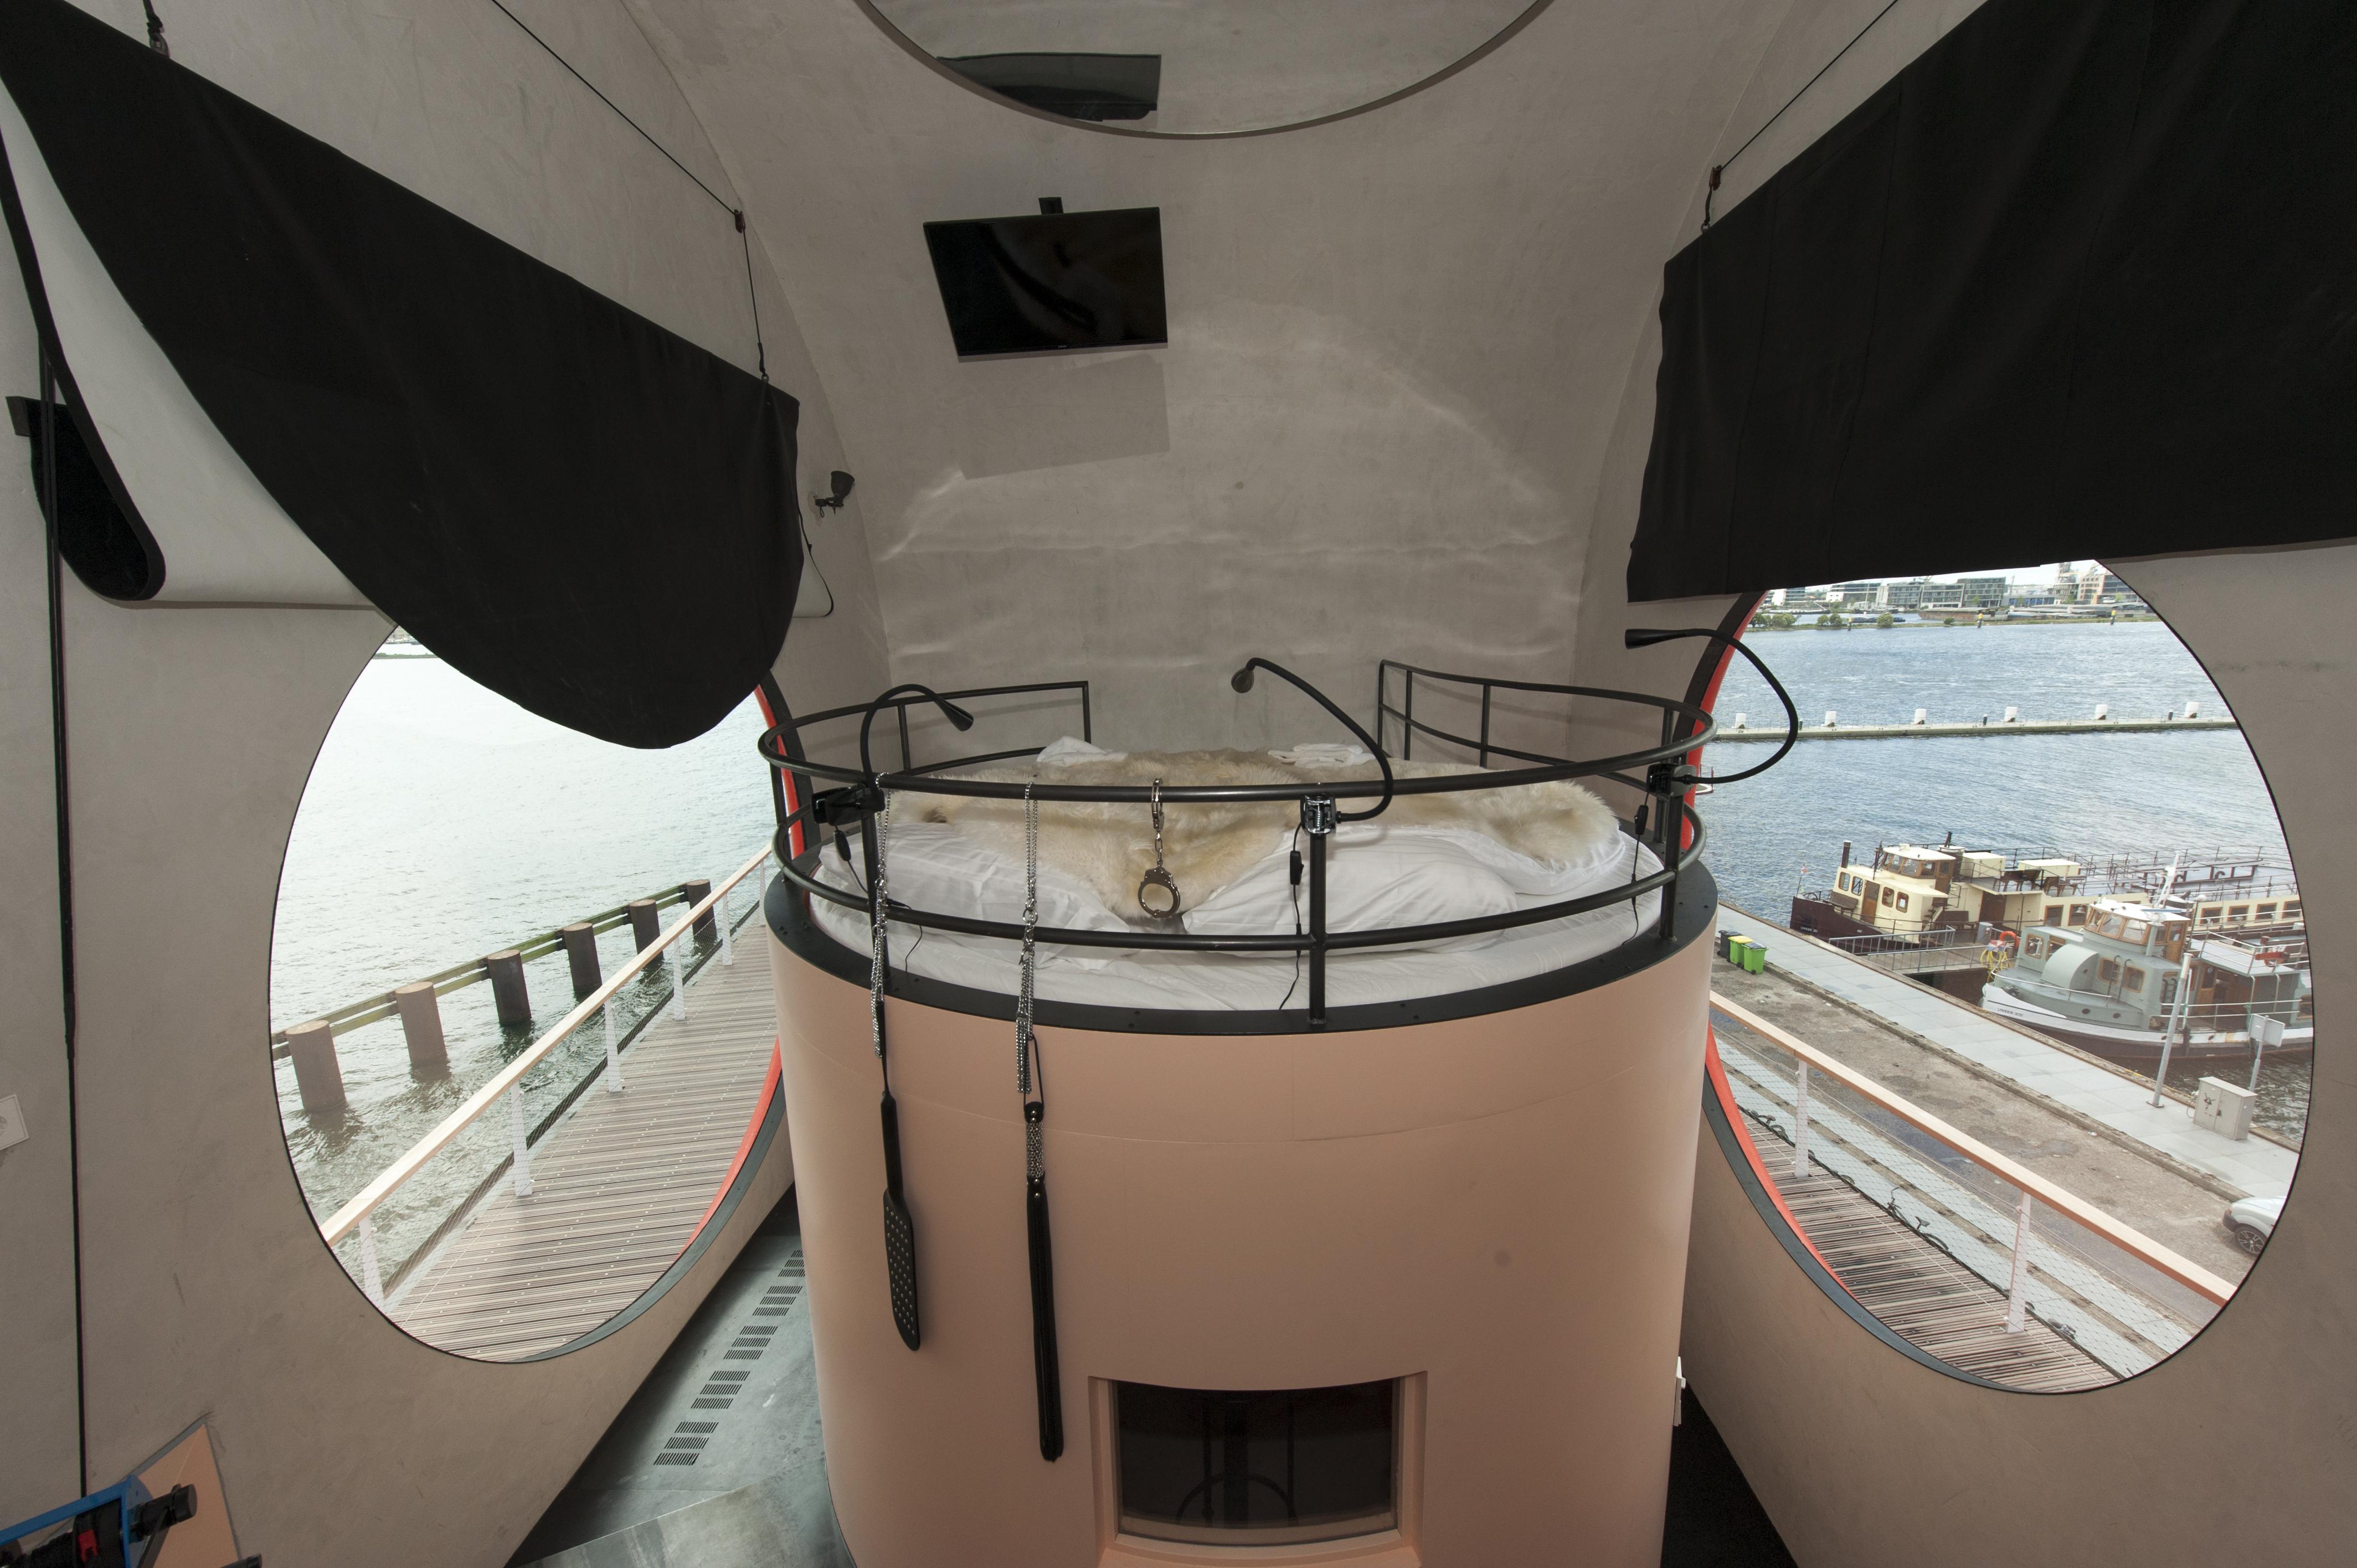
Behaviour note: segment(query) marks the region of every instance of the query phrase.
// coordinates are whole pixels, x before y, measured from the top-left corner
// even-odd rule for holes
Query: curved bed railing
[[[1655,937],[1670,939],[1680,875],[1698,861],[1706,843],[1704,825],[1686,798],[1696,779],[1688,757],[1717,733],[1708,711],[1674,699],[1614,689],[1480,678],[1415,670],[1415,678],[1480,689],[1485,723],[1479,741],[1461,739],[1400,714],[1410,731],[1529,764],[1523,768],[1434,777],[1273,784],[1172,785],[1031,784],[946,778],[945,773],[1036,754],[1036,747],[1002,750],[915,767],[908,719],[910,705],[937,706],[963,729],[972,723],[957,703],[1050,691],[1076,693],[1082,706],[1083,738],[1092,738],[1087,682],[1038,682],[936,693],[919,687],[899,687],[870,704],[841,707],[778,724],[757,742],[764,759],[790,777],[791,808],[780,819],[775,847],[782,878],[811,897],[866,913],[866,898],[827,885],[813,875],[823,829],[857,830],[872,874],[876,814],[892,791],[1000,800],[1151,805],[1296,801],[1308,843],[1308,919],[1301,934],[1223,935],[1040,928],[1036,940],[1071,946],[1190,951],[1300,952],[1307,955],[1308,1019],[1314,1025],[1326,1021],[1326,958],[1330,951],[1426,942],[1540,924],[1662,893]],[[1327,929],[1325,859],[1340,801],[1397,796],[1498,790],[1600,777],[1636,789],[1645,800],[1622,832],[1655,854],[1662,867],[1609,890],[1496,916],[1335,933]],[[1491,693],[1502,690],[1629,704],[1660,714],[1661,743],[1594,758],[1561,758],[1497,745],[1488,736]],[[889,708],[898,719],[901,767],[890,772],[812,760],[802,736],[816,726],[855,717],[866,720]],[[1020,942],[1021,925],[922,910],[888,897],[887,918],[905,925]],[[1410,668],[1384,660],[1378,673]]]

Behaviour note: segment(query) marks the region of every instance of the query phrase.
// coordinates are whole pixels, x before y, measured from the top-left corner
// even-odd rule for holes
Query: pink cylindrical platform
[[[864,988],[779,946],[776,958],[786,1101],[806,1254],[828,1475],[842,1530],[862,1568],[1090,1568],[1148,1563],[1338,1563],[1488,1568],[1549,1563],[1645,1568],[1658,1564],[1706,1021],[1707,945],[1689,938],[1654,962],[1586,990],[1474,1016],[1392,1027],[1243,1035],[1041,1028],[1067,1451],[1052,1465],[1039,1454],[1024,1203],[1025,1155],[1010,1022],[896,998],[887,1004],[909,1202],[917,1227],[924,1343],[910,1353],[893,1326],[883,1244],[878,1088]],[[1211,1391],[1321,1387],[1403,1379],[1400,1529],[1393,1538],[1260,1552],[1135,1541],[1114,1531],[1109,1387],[1114,1380]]]

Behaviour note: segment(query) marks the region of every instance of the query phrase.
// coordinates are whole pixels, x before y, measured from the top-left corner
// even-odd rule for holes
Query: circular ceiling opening
[[[1057,118],[1141,134],[1185,136],[1233,134],[1299,125],[1372,106],[1446,74],[1501,39],[1548,0],[1368,0],[1340,8],[1325,0],[868,0],[869,9],[909,45],[982,91]]]

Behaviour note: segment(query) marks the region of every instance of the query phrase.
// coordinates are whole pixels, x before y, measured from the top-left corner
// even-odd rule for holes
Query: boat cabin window
[[[2058,927],[2062,923],[2063,907],[2059,904],[2047,907],[2043,915],[2044,923],[2050,927]]]
[[[2254,918],[2258,921],[2270,921],[2276,918],[2276,904],[2261,904],[2255,907]]]
[[[1887,907],[1894,903],[1895,890],[1888,886],[1881,887],[1880,899],[1881,904]]]
[[[2143,968],[2131,964],[2125,967],[2123,973],[2123,990],[2141,993],[2146,985],[2147,972]]]
[[[2121,965],[2117,958],[2104,957],[2098,961],[2098,982],[2104,985],[2111,985],[2119,980],[2121,973]]]
[[[2248,905],[2235,905],[2228,908],[2226,911],[2226,918],[2229,924],[2242,924],[2247,919],[2249,909]]]
[[[1900,910],[1906,910],[1909,907],[1909,896],[1902,892],[1897,895],[1896,901],[1896,907]]]
[[[2166,972],[2162,975],[2158,1001],[2163,1007],[2173,1005],[2177,996],[2179,986],[2179,974]]]
[[[2287,920],[2300,918],[2302,910],[2301,902],[2297,900],[2284,902],[2282,907],[2283,918]]]
[[[1114,1389],[1119,1529],[1125,1533],[1164,1541],[1231,1546],[1274,1546],[1338,1540],[1396,1528],[1398,1386],[1387,1380],[1333,1388],[1221,1392],[1121,1382]]]
[[[2073,903],[2069,906],[2068,925],[2074,927],[2083,927],[2087,922],[2089,906],[2082,903]]]
[[[2147,922],[2130,918],[2113,910],[2097,910],[2088,918],[2087,927],[2091,933],[2141,947],[2149,940],[2150,927]]]

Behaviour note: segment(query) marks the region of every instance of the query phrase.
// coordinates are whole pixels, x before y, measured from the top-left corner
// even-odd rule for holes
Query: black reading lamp
[[[813,509],[822,513],[841,509],[855,487],[856,481],[854,475],[842,470],[833,470],[830,475],[831,495],[813,497]]]
[[[1394,781],[1390,763],[1379,741],[1323,693],[1296,673],[1263,658],[1253,657],[1238,669],[1229,681],[1232,690],[1241,695],[1254,689],[1255,670],[1266,670],[1303,692],[1351,731],[1371,753],[1380,768],[1384,786],[1377,803],[1370,809],[1335,812],[1337,822],[1364,821],[1379,815],[1392,803]]]

